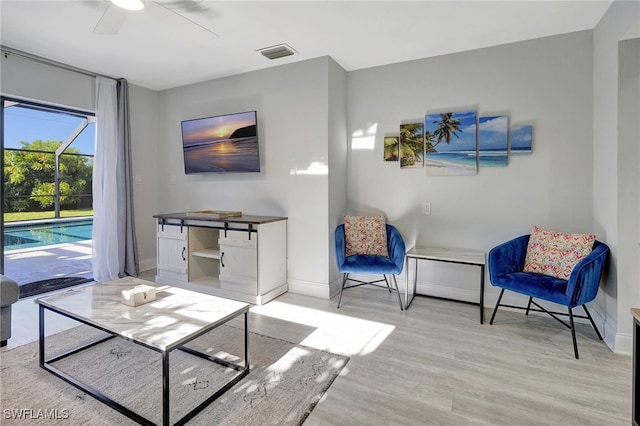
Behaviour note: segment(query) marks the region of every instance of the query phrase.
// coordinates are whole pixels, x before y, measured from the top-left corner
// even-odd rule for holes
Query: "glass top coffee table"
[[[232,387],[249,373],[248,304],[168,286],[157,286],[156,297],[155,301],[135,307],[120,303],[121,290],[143,284],[156,286],[152,283],[135,278],[127,277],[113,282],[92,285],[35,300],[39,305],[39,363],[41,367],[80,389],[123,414],[141,424],[150,425],[154,423],[52,365],[55,362],[113,338],[122,338],[162,354],[162,425],[170,425],[170,380],[169,369],[170,353],[176,349],[235,370],[237,374],[200,404],[172,424],[183,424]],[[107,337],[50,359],[45,356],[45,314],[47,310],[75,320],[108,333]],[[232,362],[183,346],[189,342],[241,315],[244,314],[244,361],[240,363]]]

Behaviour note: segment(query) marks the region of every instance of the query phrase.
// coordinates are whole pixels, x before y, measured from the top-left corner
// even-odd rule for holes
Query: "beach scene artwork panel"
[[[196,173],[215,172],[219,173],[230,172],[260,172],[256,111],[183,121],[182,125],[183,147],[186,174]]]
[[[423,123],[409,123],[400,125],[399,143],[400,163],[401,168],[409,169],[422,168],[424,163],[424,130]]]
[[[384,136],[384,161],[399,161],[399,136]]]
[[[479,151],[479,167],[506,167],[508,164],[508,135],[509,125],[507,116],[486,116],[478,118]]]
[[[527,155],[532,153],[532,141],[533,125],[514,125],[511,129],[511,155]]]
[[[477,151],[477,115],[475,111],[462,111],[430,114],[426,114],[424,122],[426,151],[425,163],[427,175],[442,176],[469,175],[476,175],[478,170]]]

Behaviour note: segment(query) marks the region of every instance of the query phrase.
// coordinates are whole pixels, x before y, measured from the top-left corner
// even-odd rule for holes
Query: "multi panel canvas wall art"
[[[476,175],[481,167],[507,167],[510,155],[523,155],[532,154],[533,124],[521,124],[510,126],[510,117],[506,115],[489,115],[478,117],[475,110],[456,112],[432,113],[425,115],[423,123],[401,124],[398,137],[393,133],[384,136],[383,153],[385,161],[400,161],[400,167],[404,169],[412,169],[425,167],[427,175],[440,176]]]
[[[384,161],[398,161],[399,157],[399,136],[384,136]]]
[[[477,151],[477,131],[476,120],[477,116],[475,111],[465,111],[461,112],[450,112],[425,115],[424,127],[426,153],[425,162],[427,175],[476,175],[478,170]]]
[[[423,168],[424,159],[424,130],[423,123],[412,123],[408,124],[401,124],[400,127],[399,142],[400,164],[400,168]]]
[[[478,123],[479,145],[479,167],[504,167],[508,165],[508,132],[509,128],[507,116],[487,116],[485,117],[479,117]]]
[[[516,126],[512,126],[511,131],[511,155],[526,155],[532,153],[532,125],[520,125]]]

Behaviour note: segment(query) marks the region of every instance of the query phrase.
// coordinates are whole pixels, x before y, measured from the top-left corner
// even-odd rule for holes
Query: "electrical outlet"
[[[431,213],[431,207],[429,202],[423,202],[422,205],[422,214],[425,215],[430,215]]]

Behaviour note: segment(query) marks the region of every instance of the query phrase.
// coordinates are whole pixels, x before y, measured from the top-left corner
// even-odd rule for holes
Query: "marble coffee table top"
[[[88,286],[63,292],[55,295],[36,299],[36,303],[53,309],[116,334],[164,351],[173,349],[192,339],[194,335],[210,330],[236,316],[248,311],[249,305],[244,303],[173,287],[161,285],[131,277]],[[156,287],[156,300],[137,307],[131,307],[120,302],[121,290],[131,288],[143,284]]]
[[[406,253],[407,257],[441,261],[443,261],[481,265],[485,265],[485,253],[481,251],[477,251],[453,248],[433,247],[425,247],[423,248],[413,248]]]

